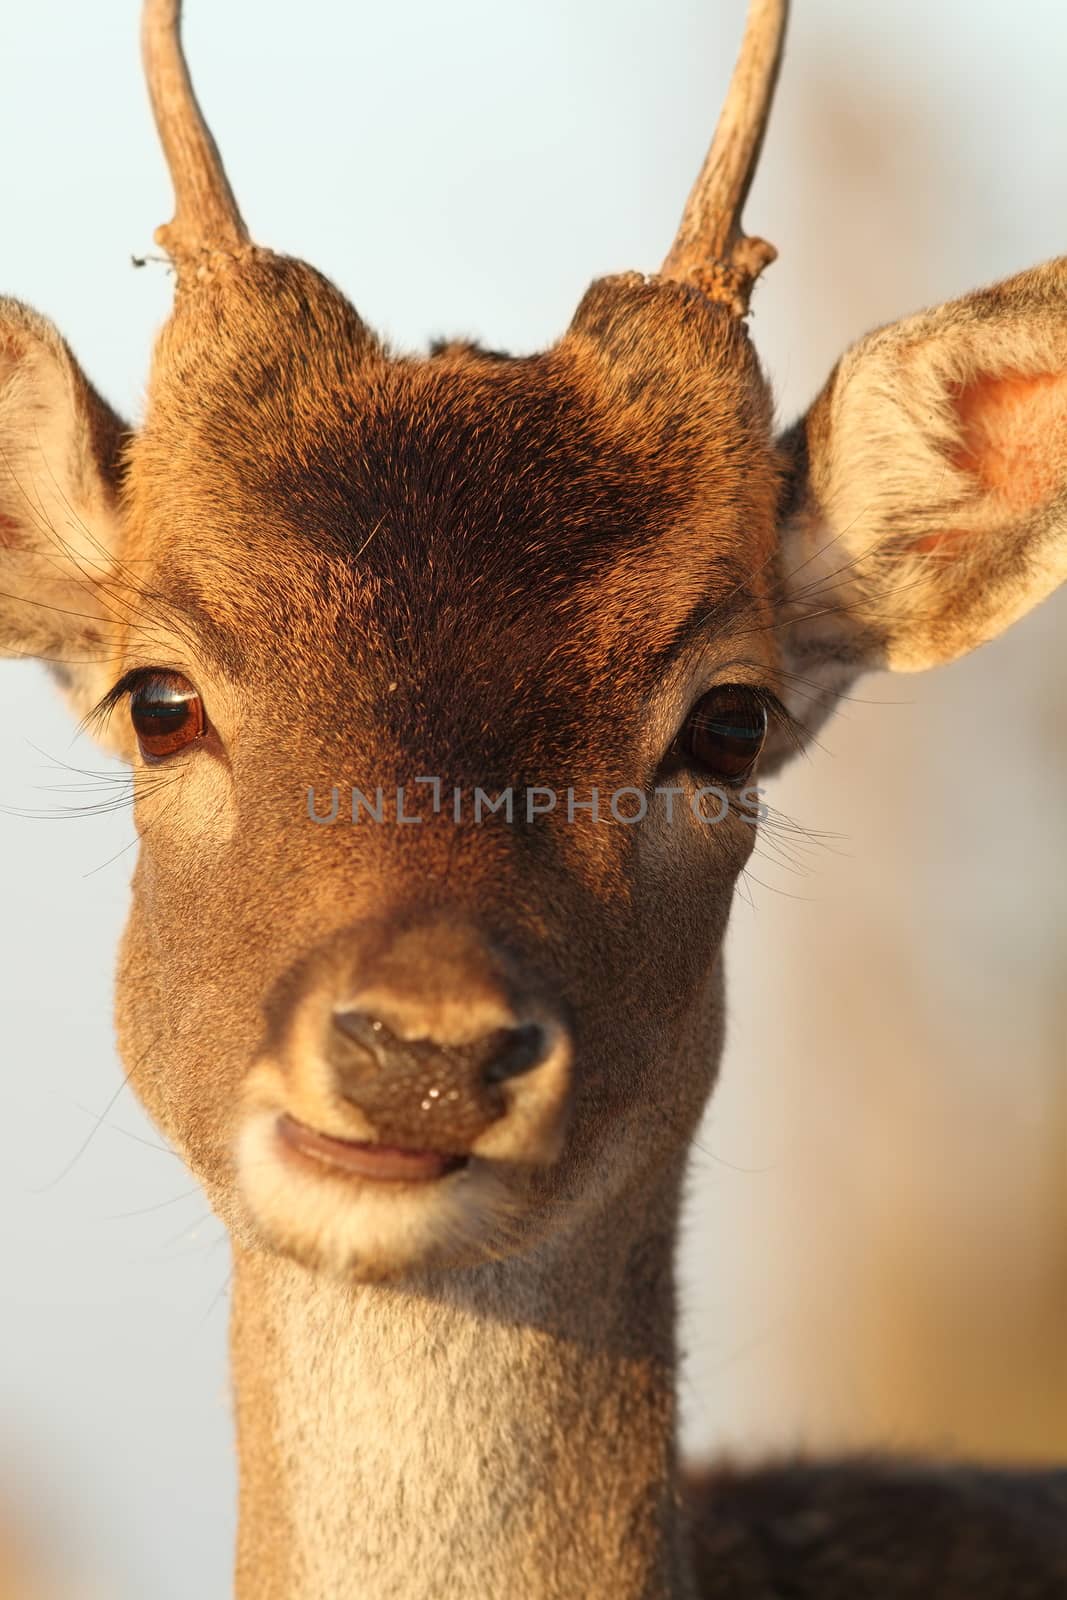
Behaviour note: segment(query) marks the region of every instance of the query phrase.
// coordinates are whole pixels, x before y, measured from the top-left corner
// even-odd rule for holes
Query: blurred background
[[[1061,593],[1000,642],[929,678],[866,679],[808,757],[773,785],[772,803],[796,828],[770,831],[746,876],[730,938],[731,1029],[723,1077],[696,1149],[683,1252],[685,1430],[691,1447],[745,1454],[864,1445],[1037,1459],[1067,1457],[1067,838],[1067,593]],[[4,662],[0,683],[0,988],[5,1115],[0,1120],[0,1514],[78,1596],[171,1600],[228,1595],[234,1496],[225,1353],[229,1267],[223,1229],[123,1087],[110,1025],[111,972],[133,856],[130,814],[97,809],[103,792],[79,787],[105,763],[73,733],[42,671]],[[257,238],[312,260],[348,290],[366,318],[407,347],[446,331],[522,352],[554,339],[592,276],[659,264],[711,132],[740,35],[744,0],[409,0],[402,8],[324,0],[188,0],[187,50],[246,217]],[[1058,0],[897,0],[893,7],[797,0],[785,71],[746,222],[781,249],[756,294],[753,327],[787,421],[811,399],[843,347],[873,326],[1067,250],[1067,126],[1062,105],[1067,16]],[[3,288],[53,317],[110,401],[136,417],[151,339],[171,299],[164,266],[131,267],[171,204],[139,77],[136,0],[41,0],[3,7]]]

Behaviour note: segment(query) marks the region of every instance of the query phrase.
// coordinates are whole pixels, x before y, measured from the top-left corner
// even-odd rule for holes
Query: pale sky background
[[[829,1232],[781,1201],[798,1100],[819,1108],[815,1163],[833,1178],[816,1214],[879,1222],[875,1182],[914,1161],[918,1178],[905,1198],[915,1237],[934,1236],[953,1207],[1006,1262],[1025,1258],[1035,1305],[1058,1262],[1032,1244],[1052,1203],[1032,1180],[1059,1102],[1046,1062],[1061,1062],[1066,905],[1062,838],[1067,606],[1062,595],[1003,642],[923,683],[872,682],[775,800],[804,824],[843,835],[800,883],[767,862],[734,926],[732,1050],[698,1158],[686,1252],[687,1431],[703,1445],[947,1436],[954,1430],[905,1359],[897,1410],[879,1409],[881,1357],[833,1353],[834,1374],[806,1375],[789,1331],[797,1286]],[[742,0],[413,0],[391,7],[336,0],[188,0],[187,52],[245,215],[257,239],[312,260],[349,291],[364,317],[407,347],[446,331],[525,351],[557,336],[591,277],[624,268],[654,269],[665,251],[713,125],[741,29]],[[111,973],[132,860],[129,814],[34,819],[0,813],[0,988],[5,1116],[0,1121],[0,1506],[30,1511],[110,1600],[221,1600],[229,1591],[234,1481],[225,1367],[228,1259],[220,1224],[124,1090],[110,1035]],[[1067,250],[1067,12],[1057,0],[899,0],[884,5],[798,0],[780,94],[746,221],[782,252],[757,292],[754,328],[787,419],[810,399],[843,347],[872,326]],[[54,319],[109,400],[136,416],[152,338],[171,296],[164,267],[131,268],[171,204],[139,74],[136,0],[7,0],[2,12],[3,287]],[[47,810],[99,799],[72,770],[104,764],[72,731],[40,669],[0,665],[0,807]],[[877,1336],[879,1290],[832,1270],[818,1298],[844,1348]],[[1004,1441],[1033,1440],[1018,1419],[1053,1402],[1024,1378],[1000,1392]],[[914,1089],[907,1148],[877,1142],[901,1106],[883,1098],[888,1075]],[[1007,774],[1028,799],[1026,817],[992,821],[989,781]],[[864,1077],[865,1063],[899,1050],[934,1070]],[[954,1129],[971,1157],[956,1163]]]

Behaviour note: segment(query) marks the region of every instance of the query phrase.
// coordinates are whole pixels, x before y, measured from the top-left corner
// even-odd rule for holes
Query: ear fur
[[[869,335],[844,356],[809,412],[782,440],[793,482],[782,522],[779,615],[787,668],[809,681],[817,704],[797,698],[797,713],[807,725],[821,721],[843,687],[861,671],[877,666],[909,671],[948,661],[993,638],[1049,594],[1067,577],[1067,263],[1067,257]]]
[[[111,656],[121,603],[113,589],[119,541],[118,499],[125,425],[91,386],[53,325],[16,300],[0,299],[0,655],[37,657],[47,661],[80,710],[90,704]]]

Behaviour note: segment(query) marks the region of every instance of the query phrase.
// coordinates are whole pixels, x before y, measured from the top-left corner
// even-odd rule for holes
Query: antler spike
[[[156,230],[155,238],[180,270],[208,252],[237,253],[249,246],[250,239],[227,178],[217,146],[197,102],[181,44],[181,0],[144,0],[142,19],[142,55],[151,105],[176,196],[174,220]]]
[[[738,317],[746,314],[752,287],[761,270],[778,255],[774,246],[759,238],[746,236],[741,230],[741,213],[759,158],[782,55],[789,0],[750,0],[749,15],[741,48],[719,122],[702,169],[688,199],[678,231],[661,270],[664,277],[693,283],[711,298],[727,304]]]

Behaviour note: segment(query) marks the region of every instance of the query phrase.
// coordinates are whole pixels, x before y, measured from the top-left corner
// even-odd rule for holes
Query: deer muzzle
[[[274,1103],[290,1146],[363,1176],[410,1178],[440,1175],[472,1156],[542,1165],[554,1161],[562,1144],[569,1098],[572,1037],[563,1006],[543,979],[531,977],[521,961],[469,921],[442,915],[370,920],[343,931],[280,983],[268,1006],[268,1044],[249,1081],[254,1099]],[[411,1156],[438,1156],[418,1169]]]

